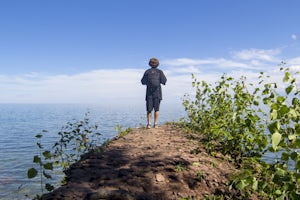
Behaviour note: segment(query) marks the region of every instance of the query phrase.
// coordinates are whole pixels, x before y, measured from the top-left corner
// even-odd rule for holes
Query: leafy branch
[[[45,130],[35,136],[37,140],[36,145],[38,149],[38,154],[33,156],[33,163],[38,167],[32,167],[28,169],[27,173],[27,177],[30,179],[40,176],[41,192],[44,193],[44,188],[48,191],[52,191],[55,187],[46,180],[52,180],[51,172],[53,172],[54,167],[62,168],[64,171],[70,167],[70,165],[80,160],[81,156],[82,155],[94,149],[99,141],[99,137],[101,134],[98,130],[98,125],[91,125],[88,115],[90,113],[86,113],[83,120],[74,120],[68,123],[60,129],[62,130],[58,132],[59,139],[50,149],[52,150],[46,150],[41,142],[44,133],[48,132]],[[36,199],[39,199],[41,197],[37,195]]]

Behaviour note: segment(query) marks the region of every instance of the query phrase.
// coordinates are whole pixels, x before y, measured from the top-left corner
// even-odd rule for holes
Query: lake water
[[[102,135],[99,144],[117,135],[116,126],[119,125],[124,129],[130,127],[132,128],[144,126],[146,123],[145,105],[143,103],[136,105],[94,105],[72,104],[0,104],[0,200],[25,199],[31,199],[37,194],[41,194],[40,182],[38,178],[32,179],[27,179],[27,170],[34,166],[32,159],[38,152],[35,135],[45,130],[49,132],[43,133],[42,144],[49,149],[58,139],[57,133],[62,129],[60,128],[73,120],[82,120],[87,112],[89,112],[89,118],[92,124],[96,122]],[[164,105],[163,101],[161,107],[160,124],[179,120],[186,115],[184,109],[180,104],[176,105]],[[280,154],[268,153],[264,155],[264,160],[271,162],[277,157],[280,157]],[[58,183],[62,175],[58,175],[52,184]],[[24,196],[29,194],[31,198]]]
[[[92,122],[99,125],[99,129],[102,135],[100,143],[117,135],[116,126],[119,125],[123,128],[132,127],[139,127],[146,124],[145,104],[127,106],[103,105],[59,104],[0,104],[0,199],[29,199],[25,195],[31,194],[31,195],[40,193],[41,191],[38,179],[30,180],[26,177],[28,168],[33,167],[32,159],[33,155],[37,154],[36,140],[35,135],[42,132],[42,130],[47,130],[42,140],[44,146],[49,147],[53,145],[57,138],[57,134],[64,125],[74,119],[83,120],[85,113],[89,112],[89,118]],[[165,106],[162,101],[160,123],[171,121],[177,121],[184,116],[185,113],[182,106]]]

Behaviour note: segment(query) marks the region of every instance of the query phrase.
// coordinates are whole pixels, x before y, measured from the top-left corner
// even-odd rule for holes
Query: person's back
[[[162,93],[161,84],[165,85],[167,80],[162,70],[158,69],[157,68],[159,64],[159,60],[155,58],[151,58],[148,64],[152,67],[150,69],[146,70],[143,76],[141,81],[143,85],[147,85],[146,94],[146,99],[147,119],[147,128],[151,128],[151,113],[153,109],[155,111],[154,118],[154,127],[157,127],[157,125],[159,114],[160,101],[162,100]]]

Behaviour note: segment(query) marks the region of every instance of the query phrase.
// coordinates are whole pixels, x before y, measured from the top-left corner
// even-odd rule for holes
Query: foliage
[[[71,122],[68,122],[66,126],[63,126],[60,132],[58,132],[58,136],[60,137],[59,141],[54,144],[52,148],[54,151],[52,155],[53,158],[57,159],[57,161],[65,171],[73,163],[77,162],[82,154],[86,153],[94,149],[99,136],[102,135],[98,131],[98,125],[91,125],[88,117],[88,113],[86,113],[84,119],[79,121],[75,120]]]
[[[186,95],[183,104],[189,116],[189,124],[192,128],[205,135],[207,140],[206,145],[206,149],[211,153],[218,149],[225,154],[230,154],[234,158],[236,162],[240,162],[241,158],[253,156],[262,156],[262,150],[267,146],[267,138],[264,132],[264,126],[261,117],[261,110],[257,108],[259,104],[259,97],[256,90],[251,94],[245,84],[245,77],[243,77],[238,81],[234,81],[233,77],[227,77],[223,75],[220,81],[216,83],[215,87],[206,83],[205,81],[199,82],[193,75],[193,87],[196,87],[195,101]]]
[[[196,175],[198,180],[201,181],[204,179],[204,175],[203,172],[199,171],[198,171]]]
[[[35,137],[37,138],[37,142],[36,144],[38,148],[38,155],[35,155],[33,158],[33,163],[35,163],[38,165],[38,169],[31,167],[33,168],[28,169],[27,173],[27,177],[29,178],[33,178],[36,177],[40,172],[40,178],[41,190],[43,194],[43,188],[44,188],[48,191],[52,191],[54,188],[54,186],[46,182],[44,186],[44,179],[52,179],[52,176],[48,172],[53,170],[53,162],[49,159],[51,159],[51,155],[50,151],[44,149],[44,147],[41,143],[42,133],[41,134],[37,134]],[[48,131],[44,130],[42,132],[44,133]]]
[[[176,162],[175,165],[175,170],[176,172],[180,172],[186,169],[186,165],[183,163],[179,161],[180,162]]]
[[[196,89],[196,93],[194,99],[186,94],[183,104],[189,116],[187,123],[188,126],[199,133],[204,135],[206,140],[206,148],[208,152],[212,153],[219,150],[224,154],[229,154],[240,167],[240,173],[233,177],[230,187],[239,190],[241,194],[239,198],[249,197],[254,194],[266,199],[300,199],[300,156],[299,152],[300,144],[300,103],[299,96],[300,92],[297,86],[295,75],[291,73],[289,68],[281,68],[283,74],[283,83],[269,82],[268,76],[261,72],[259,78],[259,85],[246,84],[246,78],[242,77],[236,81],[231,77],[224,75],[221,78],[214,86],[203,81],[199,83],[194,75],[192,84]],[[274,162],[267,162],[261,157],[267,152],[274,155]]]
[[[118,136],[121,137],[125,136],[126,135],[132,131],[132,129],[130,128],[125,128],[127,129],[123,130],[122,126],[118,124],[115,128],[116,131],[118,131]]]
[[[59,167],[65,170],[69,168],[71,164],[72,164],[79,160],[81,155],[88,152],[93,150],[99,140],[98,137],[101,135],[98,131],[98,125],[91,125],[88,116],[87,112],[83,120],[73,120],[72,122],[68,122],[66,126],[63,126],[60,132],[58,132],[59,139],[50,149],[52,150],[46,150],[41,143],[42,133],[36,135],[37,140],[38,155],[33,156],[33,162],[39,166],[37,168],[33,167],[27,170],[27,177],[31,179],[39,175],[40,175],[41,191],[44,192],[43,187],[48,191],[52,191],[55,187],[49,183],[44,184],[45,180],[52,179],[50,172],[53,171],[54,167]],[[48,131],[43,131],[44,133]]]

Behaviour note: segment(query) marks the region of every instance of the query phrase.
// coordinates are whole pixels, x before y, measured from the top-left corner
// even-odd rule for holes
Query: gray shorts
[[[158,111],[159,111],[160,103],[160,99],[158,98],[150,98],[148,100],[147,98],[146,104],[146,108],[148,113],[151,112],[152,112],[153,108],[155,112]]]

